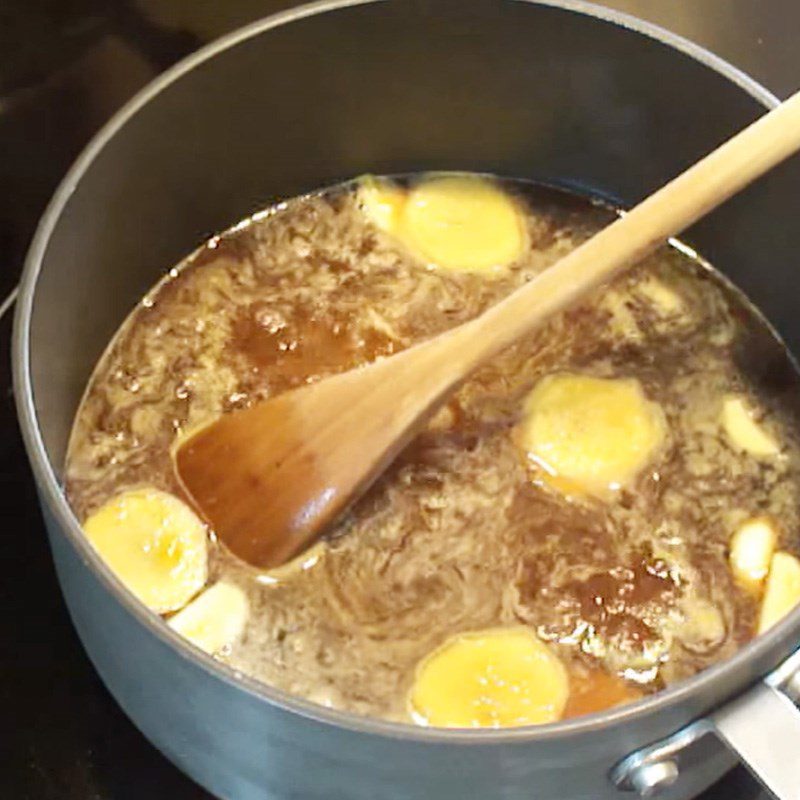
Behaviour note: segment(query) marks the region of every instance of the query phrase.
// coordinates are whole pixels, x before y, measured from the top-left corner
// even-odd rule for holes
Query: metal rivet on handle
[[[640,797],[645,798],[655,797],[675,783],[679,776],[679,769],[675,760],[667,759],[662,761],[648,762],[643,763],[633,769],[629,776],[629,782],[634,791],[638,793]]]
[[[679,762],[681,753],[714,729],[708,719],[700,719],[667,737],[630,754],[619,762],[611,771],[609,775],[612,782],[620,791],[634,793],[644,798],[656,797],[676,782],[680,775]]]

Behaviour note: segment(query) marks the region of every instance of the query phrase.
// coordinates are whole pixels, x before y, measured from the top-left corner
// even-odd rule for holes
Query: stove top
[[[6,0],[0,35],[0,268],[0,430],[0,485],[7,541],[3,554],[4,577],[0,585],[0,721],[4,730],[0,796],[17,800],[136,800],[168,797],[172,800],[207,800],[212,797],[181,774],[142,737],[103,688],[73,631],[56,582],[33,485],[17,427],[10,385],[10,313],[4,313],[2,300],[12,293],[34,225],[60,178],[94,131],[130,96],[164,68],[207,41],[239,25],[294,4],[291,0],[195,0],[191,4],[174,0]],[[800,7],[795,0],[771,0],[768,13],[760,0],[704,0],[703,4],[671,3],[666,0],[608,0],[604,4],[652,20],[705,45],[743,68],[782,96],[795,89],[800,62],[795,43],[800,24]],[[740,767],[703,795],[702,800],[767,800],[747,773]]]

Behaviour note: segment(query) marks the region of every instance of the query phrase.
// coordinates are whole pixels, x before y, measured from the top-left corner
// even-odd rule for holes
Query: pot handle
[[[710,720],[719,738],[735,752],[756,778],[780,800],[800,800],[800,712],[786,687],[776,687],[763,680],[743,695],[713,713]],[[794,682],[799,683],[800,673],[795,673]]]
[[[667,738],[630,754],[616,765],[609,776],[619,790],[636,793],[643,798],[656,797],[679,779],[682,752],[702,737],[713,734],[735,752],[750,771],[778,800],[800,800],[800,709],[794,704],[800,700],[800,650],[797,650],[776,670],[739,697]]]

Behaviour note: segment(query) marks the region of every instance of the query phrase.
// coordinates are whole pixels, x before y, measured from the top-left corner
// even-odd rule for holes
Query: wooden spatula
[[[281,395],[250,408],[224,415],[178,446],[175,453],[176,471],[185,489],[227,547],[244,560],[262,568],[276,566],[303,550],[366,490],[449,395],[473,370],[523,335],[619,273],[800,148],[800,92],[717,149],[550,268],[475,319],[397,355]]]

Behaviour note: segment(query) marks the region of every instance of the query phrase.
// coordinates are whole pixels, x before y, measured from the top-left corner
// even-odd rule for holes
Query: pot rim
[[[499,745],[558,739],[574,735],[596,733],[611,725],[624,724],[644,714],[655,714],[682,703],[717,680],[752,661],[775,660],[771,653],[788,650],[785,643],[800,635],[800,609],[724,661],[710,667],[672,687],[628,705],[546,725],[497,730],[491,729],[459,730],[421,727],[327,708],[265,684],[218,661],[185,640],[132,595],[93,550],[67,502],[48,457],[38,425],[30,371],[30,325],[38,278],[51,236],[70,197],[94,159],[134,115],[162,91],[200,65],[219,54],[269,30],[311,16],[386,0],[321,0],[271,15],[234,31],[192,53],[154,79],[123,106],[90,141],[64,177],[43,214],[29,248],[21,279],[12,340],[14,391],[21,431],[38,486],[40,499],[45,501],[73,548],[120,604],[148,631],[206,673],[262,701],[323,724],[345,728],[353,732],[437,744]],[[675,49],[728,79],[767,109],[780,104],[778,98],[746,73],[697,44],[659,26],[585,0],[511,0],[573,12],[621,27]]]

